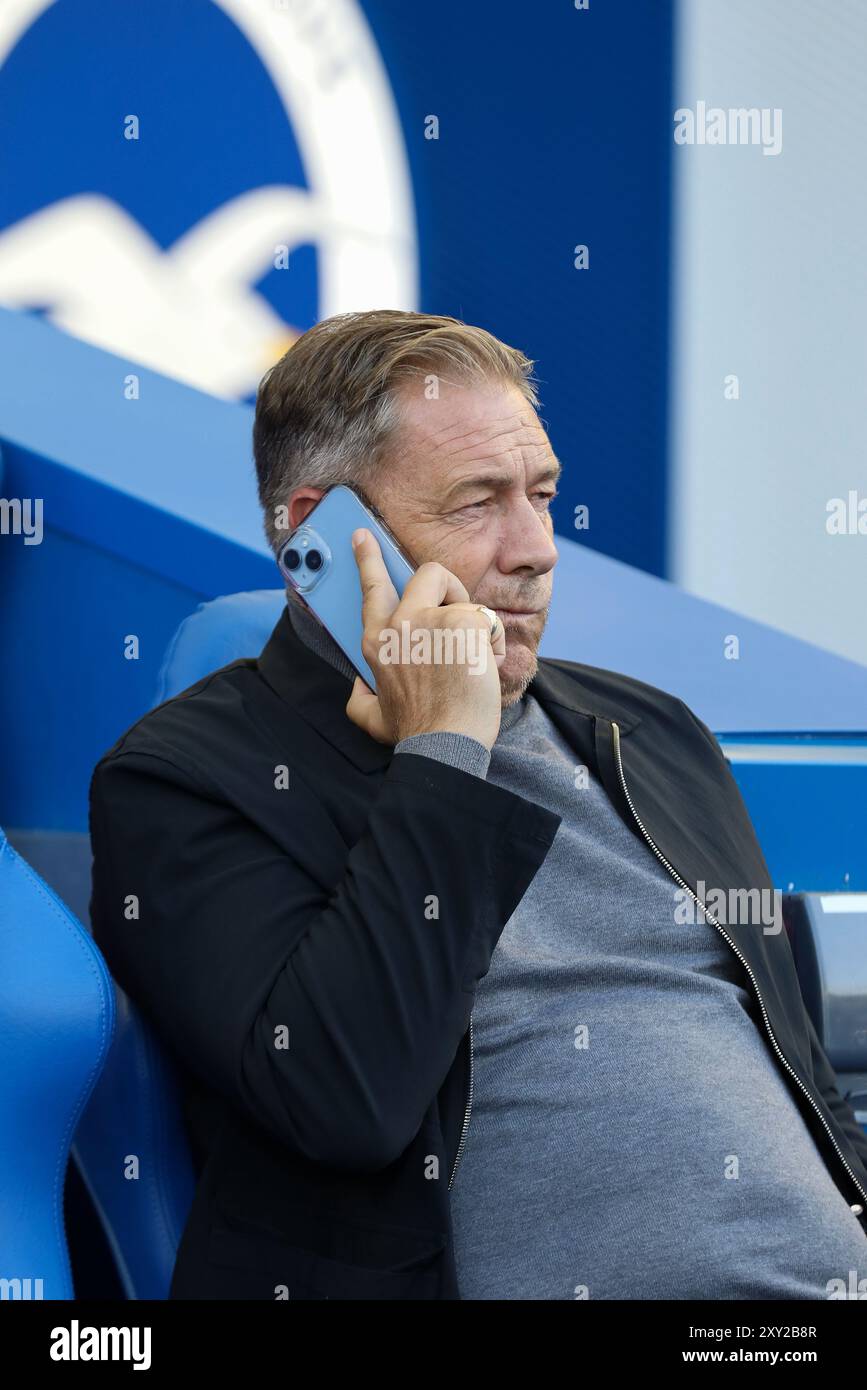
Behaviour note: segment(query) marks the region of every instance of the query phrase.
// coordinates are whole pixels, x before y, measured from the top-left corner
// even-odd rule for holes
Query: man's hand
[[[501,692],[498,668],[505,658],[505,634],[501,622],[492,643],[488,618],[470,600],[466,589],[457,577],[437,562],[423,563],[409,581],[400,602],[385,566],[378,542],[368,530],[355,531],[353,545],[361,583],[363,628],[362,652],[376,678],[377,694],[358,676],[345,711],[350,719],[377,741],[393,745],[412,735],[436,731],[448,731],[467,735],[492,748],[500,728]],[[437,629],[467,629],[467,650],[476,656],[476,670],[469,660],[426,664],[380,662],[383,629],[392,629],[400,636],[402,622],[408,620],[410,635],[426,629],[430,634],[431,651],[436,651],[433,635]]]

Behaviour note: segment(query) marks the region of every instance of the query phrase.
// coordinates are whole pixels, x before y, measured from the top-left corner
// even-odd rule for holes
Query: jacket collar
[[[345,708],[352,690],[352,681],[310,648],[295,631],[286,606],[258,660],[258,670],[270,687],[301,717],[364,773],[382,769],[391,761],[393,746],[377,743],[346,717]],[[617,700],[588,691],[562,662],[540,658],[537,673],[528,689],[568,738],[583,744],[588,731],[586,722],[598,718],[617,721],[624,736],[641,721]]]

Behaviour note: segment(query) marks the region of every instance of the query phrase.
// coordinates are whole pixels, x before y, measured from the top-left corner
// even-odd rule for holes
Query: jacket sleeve
[[[710,729],[683,700],[678,699],[677,704],[690,721],[697,726],[709,746],[715,761],[722,765],[729,777],[733,777],[729,764],[718,741]]]
[[[821,1093],[827,1105],[861,1162],[861,1171],[858,1175],[863,1186],[867,1186],[867,1134],[855,1117],[853,1109],[839,1092],[836,1075],[822,1047],[811,1018],[805,1007],[804,1012],[806,1018],[810,1041],[812,1069],[817,1088]]]
[[[363,835],[348,849],[340,875],[323,875],[322,863],[303,863],[219,796],[197,772],[149,752],[121,750],[98,763],[90,787],[90,824],[93,853],[92,930],[113,975],[187,1067],[253,1121],[302,1158],[348,1171],[380,1170],[401,1154],[417,1132],[466,1032],[478,980],[487,972],[497,939],[550,849],[561,817],[517,795],[426,756],[393,757],[370,809]],[[287,802],[287,816],[323,817],[323,835],[334,827],[309,793]]]

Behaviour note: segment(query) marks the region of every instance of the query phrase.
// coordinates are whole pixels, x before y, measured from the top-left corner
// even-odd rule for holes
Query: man
[[[349,482],[377,509],[418,568],[399,605],[370,532],[356,533],[367,659],[377,677],[369,691],[315,616],[292,595],[261,656],[224,667],[142,717],[97,764],[91,788],[94,933],[116,978],[152,1021],[182,1070],[199,1183],[174,1270],[172,1298],[531,1299],[828,1298],[831,1280],[867,1276],[867,1138],[841,1096],[802,1001],[786,933],[759,921],[720,920],[697,904],[698,881],[741,901],[750,890],[773,894],[767,867],[726,760],[709,730],[678,698],[619,673],[537,657],[557,557],[549,508],[560,469],[540,420],[524,354],[453,318],[387,311],[336,316],[304,334],[261,383],[253,440],[267,535],[275,550],[332,484]],[[482,672],[465,663],[423,665],[382,660],[384,639],[406,620],[414,633],[470,627],[489,655]]]

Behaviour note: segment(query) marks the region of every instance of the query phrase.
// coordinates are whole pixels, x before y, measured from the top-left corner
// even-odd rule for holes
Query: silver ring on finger
[[[500,625],[500,620],[497,614],[490,608],[484,605],[476,605],[477,610],[485,615],[490,623],[491,627],[490,637],[492,641],[496,638]]]

